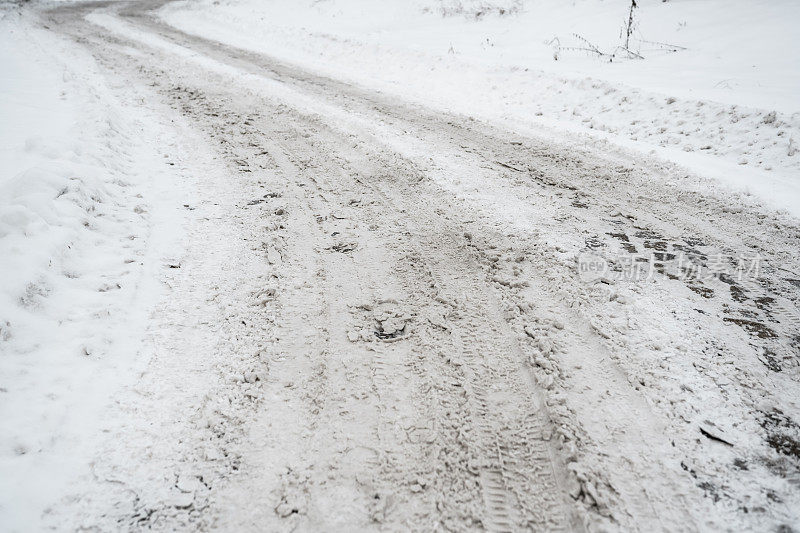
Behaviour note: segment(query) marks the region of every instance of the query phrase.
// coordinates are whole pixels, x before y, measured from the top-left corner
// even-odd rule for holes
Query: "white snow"
[[[629,4],[626,0],[179,0],[159,11],[164,21],[186,32],[261,53],[321,74],[429,108],[477,117],[504,133],[465,147],[444,119],[421,112],[404,123],[353,88],[332,82],[317,94],[299,69],[283,77],[238,56],[162,30],[103,6],[74,23],[94,41],[85,48],[41,27],[21,9],[0,6],[0,464],[0,530],[87,529],[115,523],[157,528],[216,525],[219,529],[342,523],[372,507],[356,502],[345,513],[337,505],[366,495],[348,451],[408,439],[380,428],[404,421],[436,425],[457,413],[445,402],[411,413],[435,395],[414,397],[406,358],[419,355],[428,392],[463,378],[465,343],[505,356],[514,334],[534,353],[535,377],[556,429],[572,436],[563,450],[584,503],[640,505],[636,493],[644,484],[660,501],[641,502],[641,516],[699,519],[709,528],[735,520],[774,525],[796,520],[797,491],[790,476],[769,470],[759,416],[784,410],[788,421],[797,419],[795,353],[782,352],[784,372],[765,369],[751,332],[727,322],[733,287],[715,279],[716,300],[663,275],[640,283],[577,284],[573,268],[592,238],[609,242],[609,254],[624,245],[645,247],[689,242],[693,228],[719,232],[719,249],[758,249],[756,239],[796,225],[800,210],[800,38],[795,30],[800,3],[780,1],[640,0],[633,49],[645,59],[615,58],[612,62],[572,48],[589,41],[603,51],[616,50]],[[569,184],[572,171],[595,194],[609,184],[608,198],[587,196],[595,205],[578,207],[584,191],[523,180],[508,158],[531,150],[534,140],[553,161],[529,158]],[[800,323],[790,290],[766,312],[755,298],[762,289],[753,281],[744,311],[784,333]],[[794,283],[794,250],[779,243],[764,247],[775,284]],[[424,315],[438,333],[375,349],[374,319],[384,335],[419,327]],[[705,476],[729,494],[719,506],[699,493]],[[709,449],[697,427],[735,441],[736,448]],[[499,379],[496,402],[510,414],[535,405],[521,396],[507,405]],[[700,190],[705,207],[671,196]],[[744,458],[751,462],[746,473],[731,467]],[[412,186],[405,165],[424,178]],[[498,142],[502,160],[485,159]],[[642,39],[680,46],[675,53]],[[422,468],[411,459],[398,472]],[[665,234],[647,238],[650,225]],[[424,478],[412,492],[431,486]]]
[[[435,107],[562,136],[565,131],[586,134],[679,163],[702,176],[716,179],[722,186],[753,193],[764,203],[800,216],[800,156],[796,148],[800,139],[800,57],[800,40],[792,22],[800,18],[800,5],[790,1],[728,2],[709,0],[686,2],[639,1],[637,39],[678,45],[687,49],[670,54],[649,43],[635,45],[646,59],[608,62],[587,53],[562,49],[556,62],[552,40],[558,37],[562,47],[582,45],[572,34],[578,34],[603,50],[612,50],[620,41],[620,30],[628,14],[629,3],[623,0],[508,2],[422,2],[339,0],[308,2],[233,0],[171,3],[162,10],[163,19],[182,30],[276,57],[339,78]]]
[[[180,196],[185,196],[183,185],[175,182],[153,134],[153,126],[114,99],[93,62],[70,45],[29,24],[28,20],[9,10],[0,23],[0,145],[0,275],[0,360],[0,470],[4,479],[15,483],[0,483],[0,514],[4,530],[31,530],[48,507],[73,487],[77,475],[85,471],[104,430],[103,412],[115,391],[135,380],[149,356],[141,338],[150,309],[160,292],[156,276],[166,255],[178,253],[181,228]]]

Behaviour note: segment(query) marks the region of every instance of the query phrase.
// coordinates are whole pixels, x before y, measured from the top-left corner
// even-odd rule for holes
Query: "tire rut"
[[[187,35],[153,21],[146,11],[155,1],[121,13],[136,25],[249,73],[277,79],[326,101],[335,97],[343,108],[364,120],[383,122],[383,129],[350,132],[330,125],[333,119],[297,111],[273,99],[230,86],[218,74],[198,81],[175,60],[158,53],[126,73],[131,79],[156,80],[156,90],[199,127],[242,177],[257,179],[264,172],[276,171],[293,184],[284,191],[304,221],[289,228],[292,241],[310,240],[314,245],[287,246],[316,265],[317,274],[304,278],[317,302],[298,286],[286,294],[305,299],[303,309],[286,300],[286,331],[304,326],[302,314],[314,309],[320,328],[314,336],[317,352],[302,363],[310,390],[285,397],[303,400],[309,416],[308,430],[362,452],[334,452],[319,442],[304,450],[300,468],[287,479],[285,492],[350,497],[357,502],[340,515],[343,524],[377,527],[400,524],[413,529],[576,530],[595,520],[630,529],[670,529],[679,519],[686,529],[699,526],[706,509],[702,494],[723,486],[733,470],[712,464],[705,480],[681,460],[676,449],[691,450],[695,461],[705,453],[694,432],[678,419],[694,413],[656,406],[671,386],[667,362],[663,389],[651,393],[629,363],[655,344],[631,333],[637,320],[659,320],[659,314],[633,316],[619,283],[580,284],[575,271],[575,254],[619,247],[631,257],[652,248],[658,288],[672,280],[665,264],[679,246],[687,253],[714,251],[734,253],[762,250],[771,269],[769,283],[733,285],[718,277],[706,286],[686,282],[687,294],[667,300],[683,307],[723,309],[733,300],[744,311],[726,326],[753,334],[750,345],[773,371],[796,368],[796,358],[767,356],[797,344],[797,291],[792,277],[775,274],[780,266],[796,272],[796,259],[782,256],[775,247],[759,248],[754,238],[762,229],[787,250],[798,242],[795,222],[750,208],[728,213],[725,202],[667,184],[654,186],[652,174],[671,176],[664,170],[533,139],[509,141],[507,132],[467,119],[415,108],[260,56]],[[84,39],[112,68],[125,40],[97,33]],[[714,329],[700,332],[695,365],[710,368],[705,353],[719,353]],[[329,493],[314,457],[344,478],[347,492]],[[513,198],[534,227],[522,235],[512,209],[490,205],[499,198]],[[290,504],[280,527],[312,526],[319,517],[295,512]],[[760,336],[753,315],[778,322],[779,336]],[[376,407],[342,421],[339,413],[373,397]],[[347,379],[360,399],[346,399],[330,385],[334,379]],[[748,383],[762,378],[748,367],[719,377]],[[722,392],[713,401],[752,402],[748,392]],[[467,202],[457,188],[486,187],[480,202]],[[563,393],[577,386],[589,388],[575,397],[592,405],[567,405]],[[673,446],[655,442],[669,430]],[[745,215],[757,217],[759,226],[748,228]],[[408,136],[412,154],[397,147]],[[279,252],[267,241],[266,259]]]

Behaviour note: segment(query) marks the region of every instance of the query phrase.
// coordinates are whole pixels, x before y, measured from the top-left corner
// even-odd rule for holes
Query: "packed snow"
[[[254,531],[341,530],[792,531],[800,527],[800,311],[800,60],[800,3],[783,0],[533,0],[157,0],[109,3],[33,0],[0,4],[0,516],[1,531],[74,530]]]

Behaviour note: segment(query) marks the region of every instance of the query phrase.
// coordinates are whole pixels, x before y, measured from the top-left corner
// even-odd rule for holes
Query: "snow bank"
[[[442,1],[420,0],[416,2],[348,0],[308,2],[237,0],[170,3],[161,13],[168,22],[184,30],[300,64],[317,71],[444,109],[519,125],[588,134],[675,161],[730,187],[755,193],[772,205],[800,215],[800,104],[795,96],[800,93],[800,38],[792,26],[800,16],[800,4],[787,1],[727,2],[720,0],[639,2],[633,48],[646,59],[608,62],[589,53],[567,49],[588,42],[604,51],[620,43],[620,31],[628,14],[628,0],[531,1],[514,10],[515,1]],[[672,54],[656,43],[671,43],[687,49]]]
[[[91,60],[49,34],[33,28],[17,14],[8,11],[0,22],[0,123],[0,145],[0,276],[0,522],[5,530],[35,530],[42,516],[87,469],[103,430],[102,414],[114,391],[136,378],[149,353],[142,341],[150,307],[160,294],[157,279],[160,256],[176,252],[181,227],[178,196],[183,189],[169,177],[169,166],[145,133],[149,128],[109,96]],[[153,227],[169,228],[161,235],[153,234]]]

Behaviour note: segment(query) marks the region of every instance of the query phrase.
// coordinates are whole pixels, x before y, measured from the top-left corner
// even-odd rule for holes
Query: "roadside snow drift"
[[[56,38],[32,27],[27,19],[8,9],[0,23],[0,146],[0,353],[0,471],[5,482],[0,483],[0,512],[4,528],[23,530],[37,524],[42,512],[85,472],[103,427],[102,412],[121,385],[132,382],[148,359],[142,336],[148,313],[160,290],[152,273],[160,268],[159,255],[179,252],[180,219],[173,206],[182,187],[165,170],[169,165],[150,136],[153,130],[112,97],[92,61]]]

